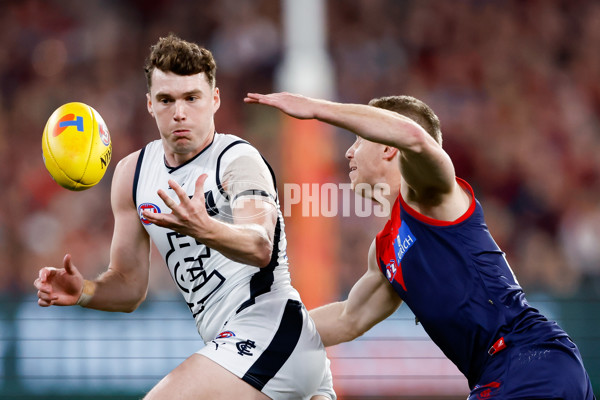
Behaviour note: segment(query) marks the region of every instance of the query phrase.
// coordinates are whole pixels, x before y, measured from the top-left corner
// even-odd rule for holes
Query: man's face
[[[370,190],[365,191],[365,186],[371,187],[379,182],[381,177],[381,160],[383,145],[363,139],[357,136],[357,138],[353,145],[348,149],[345,155],[349,162],[349,166],[350,170],[349,175],[352,189],[361,195],[368,197]]]
[[[211,142],[215,130],[214,123],[214,115],[220,104],[219,90],[210,86],[204,73],[186,76],[176,74],[155,69],[152,74],[152,84],[150,92],[147,96],[147,105],[149,113],[155,118],[165,149],[167,161],[179,164],[191,158]]]

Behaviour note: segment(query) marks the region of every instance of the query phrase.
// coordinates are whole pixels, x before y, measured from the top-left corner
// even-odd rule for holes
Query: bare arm
[[[149,269],[150,239],[142,225],[132,197],[133,178],[138,154],[137,152],[122,160],[116,167],[111,190],[111,200],[115,221],[113,236],[111,245],[110,262],[108,270],[95,280],[97,285],[95,294],[87,307],[108,311],[119,311],[130,312],[136,309],[146,297],[149,278]]]
[[[329,346],[353,340],[362,335],[375,325],[389,316],[401,305],[402,301],[380,271],[377,265],[375,246],[374,240],[369,251],[367,272],[360,278],[350,291],[348,299],[342,302],[333,303],[311,310],[310,314],[314,321],[325,346]]]
[[[134,153],[123,159],[116,167],[111,188],[111,201],[114,217],[114,229],[110,253],[110,263],[107,270],[92,282],[93,294],[86,307],[107,311],[131,312],[136,309],[145,298],[148,285],[150,244],[148,235],[141,225],[132,197],[133,176],[138,153]],[[39,276],[34,284],[38,290],[39,306],[62,305],[75,305],[82,292],[84,281],[83,277],[72,263],[70,255],[66,255],[61,269],[45,267],[40,270]]]
[[[271,203],[263,201],[237,202],[233,210],[234,224],[225,223],[210,217],[206,211],[203,186],[208,175],[203,174],[198,178],[192,200],[188,197],[185,191],[174,181],[170,180],[169,185],[177,194],[178,202],[167,195],[164,191],[160,190],[158,194],[172,211],[168,214],[164,213],[159,214],[145,211],[143,216],[156,225],[169,228],[181,233],[195,238],[209,247],[218,251],[232,260],[259,267],[263,267],[269,264],[273,247],[273,240],[277,214],[275,207]]]
[[[448,193],[455,189],[455,174],[453,165],[448,155],[436,141],[419,125],[409,118],[391,111],[367,105],[338,103],[287,93],[261,94],[249,93],[245,99],[247,103],[263,104],[276,108],[293,117],[301,119],[316,119],[348,130],[367,140],[396,148],[401,151],[401,163],[402,175],[407,184],[416,192],[417,197],[430,198],[432,193]]]

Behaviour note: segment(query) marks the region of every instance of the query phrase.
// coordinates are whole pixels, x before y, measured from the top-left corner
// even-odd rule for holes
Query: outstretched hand
[[[63,268],[58,269],[53,267],[44,267],[40,269],[38,278],[34,281],[34,285],[38,290],[37,294],[38,298],[38,306],[47,307],[52,305],[63,306],[73,305],[77,303],[83,287],[83,277],[71,261],[71,254],[66,254],[63,260]]]
[[[244,100],[245,103],[254,104],[261,104],[273,107],[293,117],[300,119],[311,119],[316,118],[316,112],[319,106],[319,100],[292,93],[281,92],[281,93],[264,94],[252,93],[248,93]]]
[[[158,226],[171,229],[179,233],[200,239],[203,234],[207,231],[212,221],[206,210],[203,185],[207,178],[207,174],[203,174],[197,178],[194,194],[191,199],[178,183],[173,180],[168,181],[169,185],[178,196],[179,204],[173,199],[163,190],[159,190],[157,193],[167,207],[171,208],[172,213],[157,213],[147,210],[143,211],[143,217],[150,222]]]

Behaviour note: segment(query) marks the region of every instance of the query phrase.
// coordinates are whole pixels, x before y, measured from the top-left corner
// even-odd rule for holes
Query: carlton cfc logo
[[[62,117],[54,127],[52,133],[53,137],[57,137],[62,133],[69,127],[73,126],[77,128],[77,131],[82,132],[84,131],[83,118],[82,116],[76,116],[73,114],[67,114]]]
[[[143,217],[143,211],[145,210],[149,210],[152,212],[157,213],[161,213],[160,208],[156,205],[152,203],[142,203],[138,208],[138,213],[141,221],[144,225],[148,225],[152,224],[152,223]]]

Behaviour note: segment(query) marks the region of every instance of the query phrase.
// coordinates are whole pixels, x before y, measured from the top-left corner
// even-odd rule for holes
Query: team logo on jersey
[[[82,132],[84,131],[83,116],[76,116],[73,114],[67,114],[62,117],[54,127],[53,132],[53,138],[59,135],[70,126],[73,126],[77,128],[77,131]]]
[[[224,331],[220,333],[219,333],[217,337],[214,339],[218,339],[234,337],[236,336],[234,332],[230,331]]]
[[[254,354],[249,351],[255,348],[256,346],[255,342],[250,340],[245,340],[247,341],[241,341],[236,344],[236,346],[238,350],[238,354],[242,356],[247,355],[251,356]]]
[[[411,231],[408,225],[401,220],[401,224],[398,230],[398,234],[393,243],[394,247],[396,260],[398,265],[400,264],[407,251],[411,248],[416,241],[416,238]]]
[[[145,210],[149,210],[152,212],[156,213],[160,213],[161,212],[160,208],[156,205],[152,203],[142,203],[138,208],[138,212],[141,222],[145,225],[149,225],[152,223],[151,222],[143,217],[143,211]]]
[[[390,260],[390,261],[386,266],[386,276],[391,283],[393,281],[397,271],[395,260]]]
[[[496,397],[497,394],[499,394],[501,386],[501,383],[495,381],[485,385],[476,385],[473,391],[477,392],[477,399],[490,399]]]

